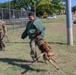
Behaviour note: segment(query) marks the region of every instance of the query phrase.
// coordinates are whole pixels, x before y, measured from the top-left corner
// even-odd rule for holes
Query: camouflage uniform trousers
[[[31,49],[30,54],[33,60],[36,60],[37,56],[36,46],[37,44],[36,43],[36,39],[34,39],[30,41],[30,47]]]
[[[3,38],[2,32],[0,32],[0,50],[4,50],[3,51],[5,50],[5,45],[3,41],[2,42]]]

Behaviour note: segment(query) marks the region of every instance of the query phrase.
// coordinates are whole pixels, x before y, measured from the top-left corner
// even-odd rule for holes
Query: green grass
[[[34,63],[33,65],[32,60],[30,56],[30,52],[29,41],[31,41],[27,38],[23,40],[20,38],[22,33],[24,30],[24,28],[19,30],[16,30],[8,31],[8,35],[10,42],[9,41],[8,43],[6,38],[4,39],[6,46],[6,51],[0,51],[0,75],[22,75],[20,74],[29,75],[76,75],[76,48],[76,25],[73,25],[73,29],[74,35],[73,33],[74,39],[74,45],[72,46],[68,46],[67,43],[67,35],[66,28],[65,19],[64,21],[62,20],[66,17],[64,16],[58,16],[59,18],[59,22],[58,20],[57,22],[55,18],[53,21],[55,20],[55,23],[54,22],[52,23],[47,23],[47,22],[45,23],[43,22],[46,28],[45,34],[45,38],[48,42],[52,48],[52,49],[55,53],[55,57],[57,61],[56,63],[58,67],[59,65],[60,70],[58,71],[50,64],[45,64],[41,56],[40,60],[39,58],[39,63]],[[40,52],[37,47],[36,48],[39,55]]]

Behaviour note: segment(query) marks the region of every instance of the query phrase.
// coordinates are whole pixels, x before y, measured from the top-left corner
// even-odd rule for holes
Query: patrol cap
[[[34,16],[34,14],[35,13],[31,12],[27,15],[30,16]]]

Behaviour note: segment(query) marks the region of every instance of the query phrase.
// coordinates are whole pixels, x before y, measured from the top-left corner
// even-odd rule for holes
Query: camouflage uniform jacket
[[[7,28],[6,30],[6,25],[4,21],[0,20],[0,33],[6,34]]]

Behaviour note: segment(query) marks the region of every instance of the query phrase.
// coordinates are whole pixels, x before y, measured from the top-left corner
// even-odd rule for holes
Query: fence
[[[28,16],[29,11],[25,11],[12,9],[4,8],[0,8],[0,19],[4,20],[6,23],[8,31],[10,29],[21,28],[25,26],[28,21],[27,14]]]

